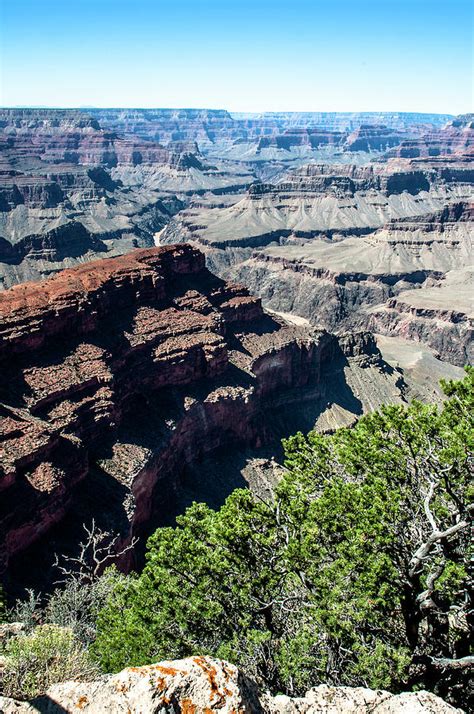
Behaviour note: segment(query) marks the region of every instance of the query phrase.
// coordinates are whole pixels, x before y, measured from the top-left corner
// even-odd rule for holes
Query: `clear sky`
[[[232,111],[383,111],[416,111],[458,113],[472,111],[473,89],[473,0],[0,0],[0,101],[2,105],[182,107],[226,108]]]

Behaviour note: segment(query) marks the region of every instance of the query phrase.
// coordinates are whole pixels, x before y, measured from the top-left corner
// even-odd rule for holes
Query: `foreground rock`
[[[253,682],[247,679],[234,665],[207,657],[195,657],[186,659],[127,669],[116,675],[109,675],[92,682],[85,683],[69,682],[51,687],[45,696],[36,699],[29,704],[0,697],[0,711],[4,714],[28,714],[40,711],[46,714],[71,713],[80,711],[98,714],[105,712],[131,714],[207,714],[214,711],[224,714],[396,714],[453,714],[461,711],[450,706],[434,695],[425,691],[395,695],[385,691],[359,688],[320,686],[310,690],[304,698],[262,695]]]

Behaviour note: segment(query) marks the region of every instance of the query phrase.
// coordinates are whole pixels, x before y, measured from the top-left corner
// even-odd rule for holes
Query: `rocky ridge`
[[[245,288],[225,283],[205,270],[203,254],[186,245],[136,251],[124,257],[93,262],[65,271],[43,283],[26,283],[0,294],[0,357],[3,379],[0,388],[2,568],[65,518],[73,503],[77,524],[97,518],[102,526],[120,532],[123,542],[142,532],[156,515],[165,512],[184,466],[225,443],[262,444],[271,434],[269,415],[279,408],[314,396],[310,389],[305,396],[303,386],[318,383],[321,364],[334,353],[336,342],[325,332],[310,331],[263,313],[259,299],[250,296]]]
[[[349,134],[355,131],[362,125],[372,128],[382,125],[402,136],[407,130],[417,134],[429,127],[440,127],[453,118],[449,115],[442,115],[411,113],[357,112],[350,113],[338,112],[294,112],[230,113],[224,110],[192,109],[91,109],[87,111],[103,126],[118,132],[125,132],[166,144],[173,140],[197,141],[201,148],[220,147],[231,144],[259,142],[260,138],[283,136],[308,131],[312,134],[340,133]]]

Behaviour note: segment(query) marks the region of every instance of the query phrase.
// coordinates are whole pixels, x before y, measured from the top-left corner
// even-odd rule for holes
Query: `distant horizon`
[[[20,104],[16,105],[0,105],[0,109],[32,109],[85,111],[92,110],[156,110],[171,111],[175,110],[194,111],[205,111],[226,112],[231,115],[240,114],[277,114],[281,113],[290,114],[416,114],[430,116],[446,116],[455,117],[470,114],[474,112],[464,112],[458,115],[452,112],[436,111],[400,110],[395,109],[389,110],[370,109],[366,110],[355,109],[337,110],[316,109],[310,110],[302,109],[258,110],[232,110],[222,106],[159,106],[119,105],[115,106],[107,105],[78,105],[80,106]]]
[[[341,0],[332,4],[322,0],[139,0],[24,0],[20,3],[0,0],[0,105],[13,108],[162,108],[225,107],[230,113],[297,112],[386,112],[459,115],[473,111],[473,10],[471,0],[393,0],[390,4],[379,0]]]

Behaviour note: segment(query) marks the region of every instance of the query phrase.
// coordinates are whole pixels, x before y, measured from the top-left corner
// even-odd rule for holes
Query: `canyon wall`
[[[311,162],[293,168],[277,181],[254,183],[245,194],[237,194],[223,202],[210,197],[196,200],[179,212],[160,233],[160,243],[187,241],[204,248],[210,268],[223,277],[239,279],[271,309],[300,316],[331,331],[363,329],[428,345],[443,359],[459,366],[472,362],[474,277],[472,271],[474,173],[472,168],[474,126],[470,115],[457,118],[445,126],[420,135],[418,143],[437,141],[437,151],[421,152],[408,159],[394,149],[364,164]],[[357,147],[358,138],[386,134],[384,128],[361,126],[352,135]],[[345,139],[345,157],[350,152]]]
[[[123,542],[146,531],[151,518],[166,506],[184,466],[225,443],[260,444],[267,438],[267,413],[296,399],[304,401],[303,386],[318,383],[321,363],[335,348],[329,334],[290,325],[263,312],[258,298],[251,297],[244,288],[219,280],[204,267],[204,256],[188,245],[139,250],[123,257],[94,262],[65,271],[42,283],[24,283],[0,294],[0,362],[2,367],[0,436],[2,509],[0,522],[2,535],[1,565],[4,570],[10,558],[21,553],[59,522],[96,523],[120,533]],[[61,535],[67,542],[67,525]]]
[[[213,191],[220,193],[245,189],[256,178],[248,169],[205,159],[195,141],[169,141],[165,147],[158,142],[102,128],[97,120],[80,111],[63,110],[1,109],[0,117],[0,289],[28,280],[39,279],[64,268],[98,257],[106,251],[110,255],[124,254],[134,248],[153,246],[153,235],[162,229],[174,213],[183,207],[189,195]]]

